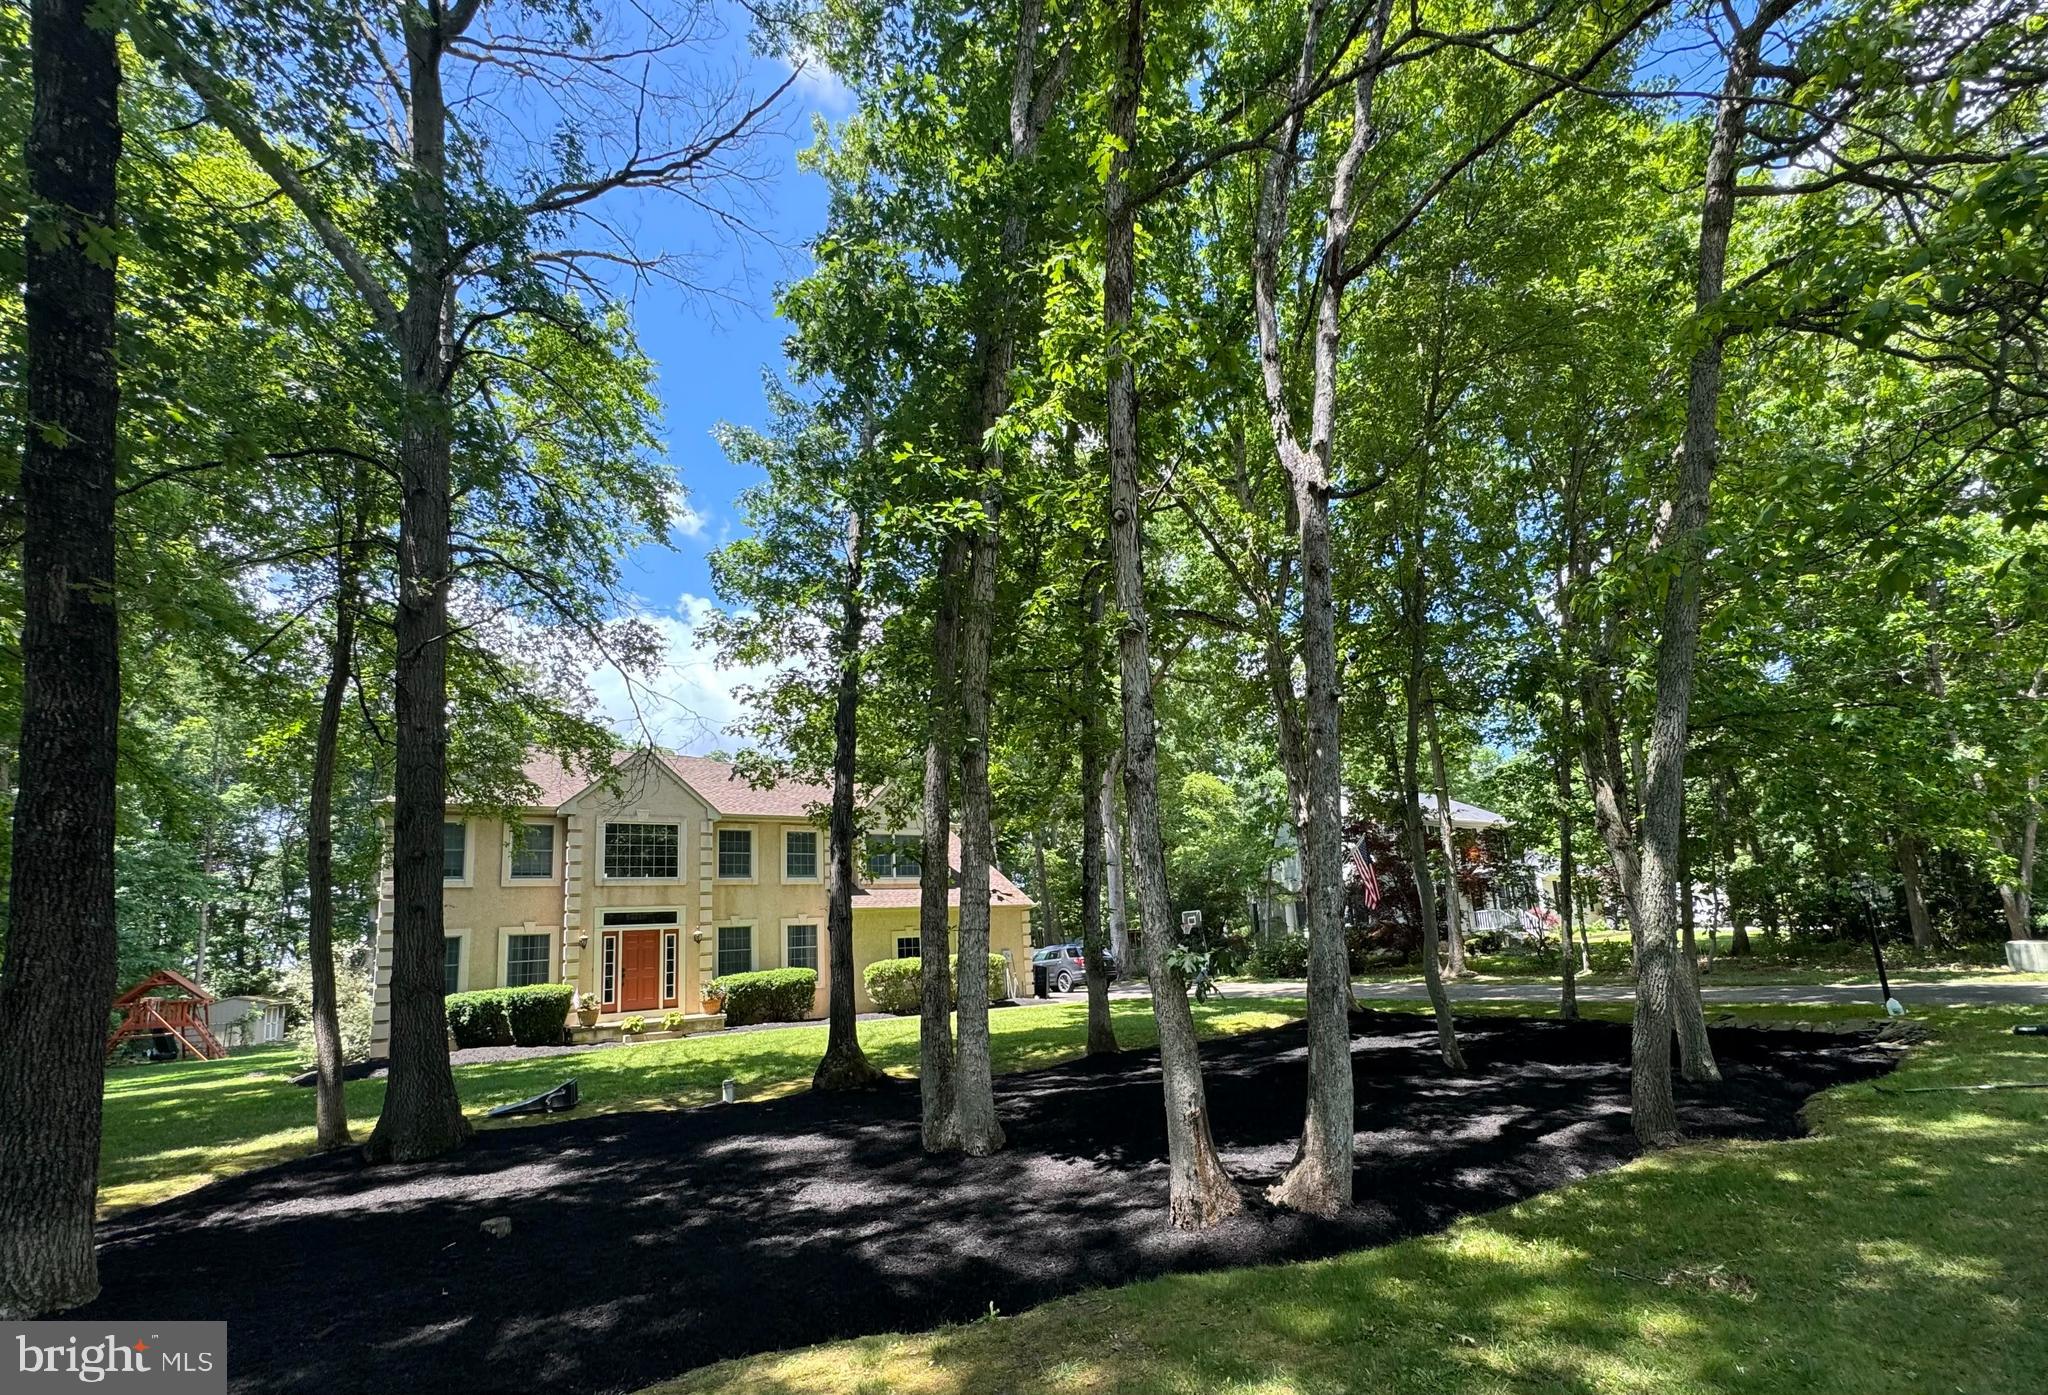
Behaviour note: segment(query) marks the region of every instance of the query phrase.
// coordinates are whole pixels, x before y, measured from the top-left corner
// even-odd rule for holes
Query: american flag
[[[1380,900],[1380,885],[1370,855],[1365,849],[1366,845],[1362,842],[1346,845],[1362,886],[1365,905],[1369,909],[1377,908]]]

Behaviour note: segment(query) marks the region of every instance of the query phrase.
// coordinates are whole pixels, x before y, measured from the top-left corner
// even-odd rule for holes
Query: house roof
[[[830,804],[830,786],[794,781],[781,781],[762,789],[753,786],[728,763],[709,758],[662,753],[662,759],[684,782],[722,816],[806,817],[816,808]]]
[[[806,817],[815,807],[830,803],[830,787],[798,781],[782,781],[761,789],[752,785],[727,762],[707,757],[681,755],[663,751],[656,754],[668,769],[721,817]],[[533,752],[524,764],[523,775],[537,789],[530,806],[556,810],[603,779],[604,772],[592,768],[567,765],[551,753]],[[621,752],[614,768],[633,758],[638,752]]]
[[[1509,825],[1511,820],[1499,813],[1454,798],[1450,799],[1452,823],[1454,827],[1477,828],[1500,827]],[[1437,804],[1434,792],[1424,791],[1418,794],[1418,803],[1426,816],[1433,818],[1437,815]]]

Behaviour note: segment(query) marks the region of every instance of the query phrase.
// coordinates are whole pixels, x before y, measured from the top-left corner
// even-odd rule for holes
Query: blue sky
[[[647,618],[662,631],[669,647],[669,663],[636,705],[652,735],[663,743],[702,753],[738,745],[722,729],[740,710],[732,690],[756,675],[720,671],[693,637],[712,595],[707,555],[738,530],[736,497],[759,473],[728,461],[712,436],[719,421],[764,424],[763,371],[779,371],[786,328],[773,311],[777,288],[808,270],[807,244],[823,225],[826,209],[825,184],[797,167],[797,153],[811,143],[813,117],[843,118],[851,109],[850,94],[827,73],[801,73],[752,151],[759,177],[744,211],[765,237],[738,238],[671,198],[654,194],[627,206],[624,215],[650,250],[689,251],[702,295],[660,282],[630,290],[639,340],[657,367],[668,456],[689,496],[690,515],[671,537],[672,547],[646,546],[629,557],[625,577]],[[789,65],[749,53],[745,15],[726,6],[727,30],[706,54],[707,68],[738,71],[757,93],[766,93],[790,75]],[[616,674],[599,672],[593,684],[606,714],[632,739],[643,735],[624,684]]]

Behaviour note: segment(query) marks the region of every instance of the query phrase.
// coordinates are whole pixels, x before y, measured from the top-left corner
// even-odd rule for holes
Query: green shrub
[[[1303,978],[1307,972],[1308,945],[1306,937],[1282,932],[1261,940],[1255,944],[1245,962],[1244,972],[1255,978],[1274,979]]]
[[[878,1010],[899,1015],[915,1015],[920,1009],[920,984],[921,960],[916,957],[876,961],[866,967],[862,975],[871,1001]],[[1003,999],[1007,992],[1007,961],[1000,955],[990,954],[988,964],[988,994],[991,1002]],[[949,974],[949,991],[957,981],[956,976]],[[950,991],[948,996],[957,1003],[957,991]]]
[[[719,999],[728,1026],[739,1026],[765,1022],[798,1021],[808,1016],[815,997],[818,975],[817,970],[806,968],[784,968],[732,974],[715,978],[709,987],[709,993]]]
[[[686,1023],[686,1016],[681,1011],[670,1011],[664,1015],[661,1026],[662,1030],[669,1033],[677,1033],[684,1030]]]
[[[448,996],[444,1001],[448,1024],[458,1048],[517,1045],[522,1046],[546,1046],[559,1045],[575,991],[567,984],[542,984],[516,988],[482,989]]]
[[[628,1036],[636,1036],[644,1033],[646,1029],[646,1023],[644,1017],[636,1014],[623,1020],[620,1024],[621,1033]]]

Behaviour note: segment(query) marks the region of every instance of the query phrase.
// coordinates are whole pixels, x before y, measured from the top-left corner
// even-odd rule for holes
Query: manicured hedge
[[[725,975],[712,980],[709,992],[720,999],[727,1026],[739,1026],[765,1022],[800,1021],[808,1016],[814,1000],[818,979],[817,970],[807,968],[783,968]]]
[[[565,1025],[575,991],[567,984],[544,984],[515,988],[484,989],[450,995],[444,1000],[448,1024],[458,1048],[516,1045],[523,1046],[551,1046],[561,1044]]]
[[[921,960],[917,958],[901,958],[877,961],[867,966],[863,974],[869,997],[878,1010],[900,1015],[913,1015],[919,1012]],[[991,1002],[1005,998],[1007,990],[1007,961],[1000,955],[990,954],[988,969],[988,995]],[[957,983],[956,971],[949,978],[949,989]],[[957,1003],[957,988],[950,995]]]

